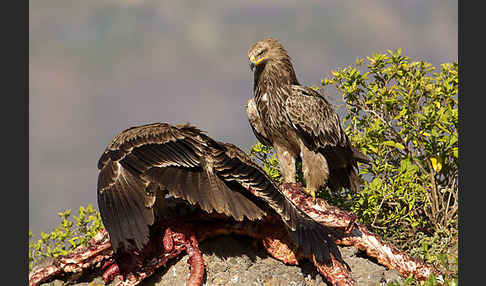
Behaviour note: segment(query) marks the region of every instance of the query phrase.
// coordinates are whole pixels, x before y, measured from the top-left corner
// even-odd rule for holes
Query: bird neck
[[[254,74],[254,95],[256,96],[261,95],[272,89],[281,87],[287,85],[299,85],[295,72],[291,63],[287,57],[283,59],[275,60],[270,60],[264,65],[258,66]]]

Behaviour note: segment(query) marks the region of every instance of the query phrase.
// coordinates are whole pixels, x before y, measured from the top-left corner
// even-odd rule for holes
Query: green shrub
[[[262,165],[265,171],[270,177],[276,181],[280,181],[282,177],[280,172],[279,163],[275,153],[272,147],[266,146],[257,141],[257,143],[251,146],[248,153],[251,158]]]
[[[424,61],[412,61],[399,50],[356,60],[356,67],[347,67],[339,71],[332,72],[332,77],[323,79],[321,83],[325,86],[331,85],[341,93],[347,110],[344,120],[344,126],[354,145],[362,150],[373,162],[369,165],[362,165],[360,172],[364,180],[363,188],[360,194],[353,197],[352,210],[359,214],[363,222],[387,235],[399,237],[401,232],[412,233],[420,231],[430,234],[446,229],[457,229],[458,188],[457,184],[458,166],[458,135],[457,131],[458,117],[458,68],[457,63],[445,63],[437,72],[435,67]],[[368,70],[362,71],[364,63]]]
[[[79,209],[79,216],[71,216],[71,210],[69,209],[63,212],[57,213],[61,219],[61,222],[52,232],[48,233],[41,232],[41,238],[34,242],[32,231],[29,229],[29,272],[39,260],[48,257],[56,257],[59,255],[64,255],[80,245],[86,245],[89,240],[103,227],[101,219],[100,213],[94,209],[91,204],[86,207],[81,206]]]

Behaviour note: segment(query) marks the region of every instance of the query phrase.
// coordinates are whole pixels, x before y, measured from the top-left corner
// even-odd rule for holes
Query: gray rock
[[[317,271],[313,264],[307,261],[302,261],[300,266],[286,265],[268,255],[262,245],[247,237],[239,236],[222,236],[203,242],[200,246],[206,266],[204,285],[209,286],[236,286],[267,285],[276,286],[280,285],[301,286],[322,286],[329,285]],[[344,247],[340,249],[343,258],[351,268],[351,274],[359,286],[383,285],[387,282],[402,278],[397,271],[389,270],[367,258],[353,247]],[[167,266],[160,269],[140,285],[147,286],[160,286],[165,285],[184,286],[189,274],[189,266],[187,262],[188,257],[184,256],[180,258],[172,260]],[[99,273],[93,273],[82,279],[82,283],[68,285],[84,286],[89,285],[104,285]],[[44,285],[59,286],[64,284],[54,284],[61,281],[55,281]]]
[[[404,279],[400,274],[398,271],[393,269],[394,270],[388,270],[384,272],[384,279],[386,283],[390,282],[395,281],[399,282],[401,284],[404,280]]]

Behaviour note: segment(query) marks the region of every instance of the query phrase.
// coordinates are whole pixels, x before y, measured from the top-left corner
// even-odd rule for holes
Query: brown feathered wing
[[[342,186],[349,189],[354,192],[359,191],[360,181],[357,163],[359,161],[367,161],[367,158],[356,149],[351,146],[348,138],[340,124],[338,116],[330,103],[316,91],[308,87],[296,85],[289,86],[291,95],[287,99],[285,103],[285,108],[291,125],[299,134],[307,148],[316,152],[322,153],[325,157],[328,163],[329,171],[328,185],[332,191],[337,191]]]
[[[268,139],[263,126],[263,123],[259,114],[254,98],[250,98],[246,106],[246,110],[248,117],[250,125],[254,134],[259,142],[266,146],[272,146],[272,142]]]
[[[142,249],[148,240],[149,226],[153,224],[159,213],[157,201],[164,200],[164,190],[176,197],[197,205],[205,211],[223,213],[239,221],[244,219],[255,220],[263,218],[268,212],[273,212],[281,216],[296,244],[307,253],[314,253],[320,261],[328,259],[327,234],[325,229],[302,212],[289,200],[279,190],[260,167],[253,163],[245,153],[233,145],[214,141],[196,128],[191,126],[173,126],[163,123],[157,123],[127,129],[114,138],[99,160],[98,195],[98,203],[103,222],[110,236],[114,250]]]
[[[114,249],[124,248],[129,249],[135,247],[140,250],[148,240],[149,230],[148,226],[154,224],[154,204],[156,200],[163,200],[162,190],[167,190],[169,194],[186,200],[192,204],[197,204],[204,210],[208,212],[216,211],[233,217],[237,220],[242,220],[244,216],[252,220],[260,218],[266,213],[253,202],[242,195],[229,189],[213,172],[210,165],[210,148],[207,141],[196,128],[187,126],[176,127],[161,123],[141,126],[128,129],[119,134],[108,147],[100,158],[98,166],[100,170],[98,181],[98,203],[103,222],[110,235]]]

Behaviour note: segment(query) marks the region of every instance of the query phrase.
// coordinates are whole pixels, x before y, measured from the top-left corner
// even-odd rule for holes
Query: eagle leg
[[[303,174],[306,184],[304,191],[308,194],[312,196],[314,203],[316,200],[316,193],[319,187],[325,185],[329,176],[329,171],[327,161],[325,157],[321,154],[308,149],[302,142],[300,145],[301,150],[302,166],[302,170]]]
[[[274,147],[279,163],[280,168],[284,182],[287,183],[295,183],[296,181],[296,164],[295,166],[297,156],[291,153],[291,150],[280,146],[280,145],[275,144]]]

